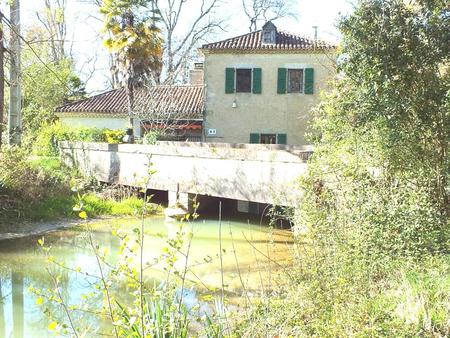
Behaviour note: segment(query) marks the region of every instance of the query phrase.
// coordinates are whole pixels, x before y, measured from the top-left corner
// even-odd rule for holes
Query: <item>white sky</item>
[[[68,6],[67,10],[68,28],[67,38],[69,41],[68,45],[76,62],[76,67],[83,80],[87,81],[87,92],[95,92],[107,89],[106,80],[109,74],[106,51],[102,45],[100,31],[102,26],[101,17],[97,10],[94,6],[86,3],[90,0],[67,0]],[[294,8],[297,19],[288,18],[274,21],[278,29],[308,37],[312,37],[314,32],[312,26],[318,26],[318,38],[335,43],[339,41],[339,34],[335,26],[340,15],[348,14],[353,8],[350,0],[293,0],[296,4]],[[227,20],[226,32],[221,32],[216,36],[211,38],[211,41],[224,39],[233,36],[247,33],[249,24],[242,10],[241,0],[223,0],[222,4],[216,15]],[[28,27],[37,24],[36,11],[43,8],[44,0],[21,0],[22,20],[22,32]],[[189,10],[199,4],[201,0],[188,0]],[[94,74],[90,79],[86,76],[94,70]],[[190,18],[188,16],[184,24],[188,24]],[[6,15],[8,11],[2,6]]]

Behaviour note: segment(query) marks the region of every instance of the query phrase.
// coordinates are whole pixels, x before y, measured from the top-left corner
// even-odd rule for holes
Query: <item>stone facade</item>
[[[286,134],[287,138],[287,144],[302,145],[308,144],[304,137],[311,117],[311,109],[319,102],[320,92],[327,87],[327,82],[334,74],[332,50],[313,50],[290,52],[277,51],[267,52],[227,52],[221,51],[205,52],[204,71],[206,90],[206,109],[204,125],[205,138],[206,142],[232,142],[249,143],[251,133]],[[225,93],[225,69],[230,67],[239,68],[260,68],[262,72],[261,94],[247,93]],[[293,93],[277,94],[278,68],[314,68],[313,94]],[[212,134],[208,131],[212,129]]]

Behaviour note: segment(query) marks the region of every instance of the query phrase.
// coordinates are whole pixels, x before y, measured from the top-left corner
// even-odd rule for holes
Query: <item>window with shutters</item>
[[[260,133],[251,133],[250,136],[250,143],[253,144],[287,144],[287,134],[281,133],[277,134],[273,133],[274,134]]]
[[[236,92],[239,93],[239,92],[244,93],[249,93],[251,92],[252,84],[252,69],[236,69]]]
[[[225,68],[225,94],[241,93],[245,93],[262,94],[262,68]]]
[[[288,69],[287,72],[287,92],[290,93],[303,93],[304,89],[304,70],[302,69]]]
[[[294,93],[313,94],[314,92],[314,68],[278,68],[277,91],[278,94]]]
[[[265,144],[275,144],[277,143],[277,139],[276,134],[260,134],[260,142],[258,143]]]

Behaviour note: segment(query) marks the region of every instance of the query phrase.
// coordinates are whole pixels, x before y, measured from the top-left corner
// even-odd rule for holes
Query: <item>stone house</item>
[[[203,45],[199,50],[204,57],[204,63],[196,63],[190,74],[190,85],[154,86],[149,90],[141,90],[136,95],[136,105],[138,113],[135,120],[134,132],[137,137],[141,136],[145,130],[159,128],[169,124],[172,130],[171,139],[182,141],[282,144],[303,145],[307,144],[305,137],[306,128],[311,117],[311,108],[319,102],[319,94],[334,73],[334,58],[335,46],[322,41],[309,39],[296,35],[279,31],[273,23],[267,22],[261,30],[224,40]],[[129,125],[127,113],[127,96],[124,89],[118,89],[101,94],[82,101],[67,104],[56,109],[57,115],[63,123],[73,126],[93,126],[102,128],[125,129]]]
[[[306,144],[305,135],[306,127],[311,115],[309,110],[318,103],[320,91],[325,88],[327,81],[334,75],[334,46],[323,41],[311,40],[295,35],[279,31],[273,23],[267,22],[261,30],[221,41],[203,45],[200,50],[204,57],[205,107],[204,133],[205,141],[212,142],[293,144],[300,145]]]

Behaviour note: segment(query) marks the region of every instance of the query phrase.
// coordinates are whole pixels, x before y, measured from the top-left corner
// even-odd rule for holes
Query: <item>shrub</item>
[[[126,133],[125,131],[121,130],[114,130],[106,129],[102,131],[103,136],[103,140],[108,143],[112,144],[116,144],[121,143]]]
[[[44,126],[38,131],[37,135],[33,144],[33,151],[36,155],[47,156],[56,156],[59,154],[58,147],[58,142],[62,140],[75,140],[75,134],[74,129],[69,128],[65,126],[60,123],[52,123]]]
[[[39,130],[33,145],[33,151],[36,155],[45,156],[55,156],[59,155],[58,146],[59,141],[71,141],[94,142],[121,143],[125,132],[121,130],[116,130],[81,127],[68,127],[58,122],[45,125]]]
[[[149,130],[151,131],[146,132],[143,138],[143,143],[146,144],[152,145],[156,143],[158,140],[161,134],[159,131],[153,130]]]
[[[0,186],[1,191],[0,204],[3,207],[0,211],[7,216],[14,214],[28,218],[40,218],[41,211],[49,206],[49,214],[53,213],[50,209],[57,208],[57,203],[48,203],[46,207],[40,207],[41,204],[51,198],[55,198],[59,196],[70,196],[70,191],[67,179],[68,172],[52,160],[47,159],[41,162],[38,160],[30,161],[28,150],[20,147],[3,147],[0,156]],[[46,165],[39,165],[39,163],[46,163]]]

